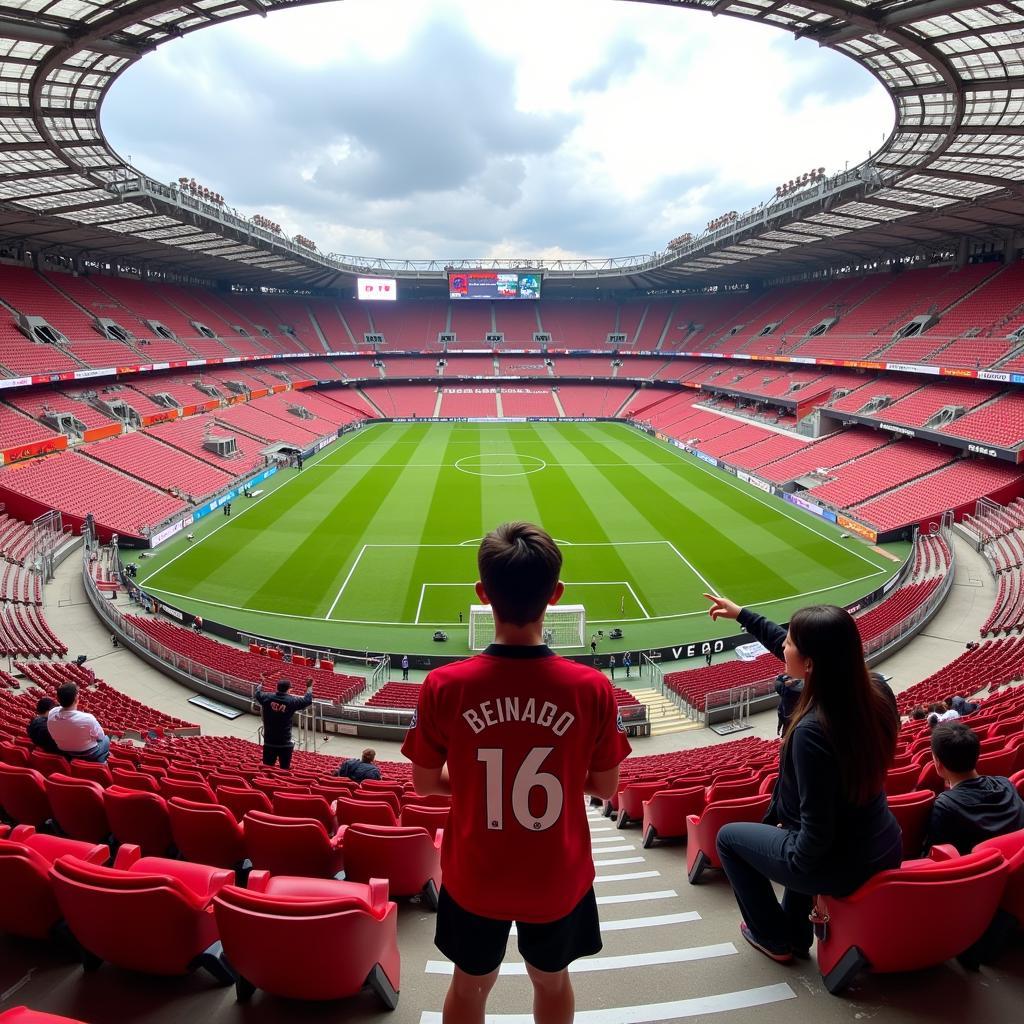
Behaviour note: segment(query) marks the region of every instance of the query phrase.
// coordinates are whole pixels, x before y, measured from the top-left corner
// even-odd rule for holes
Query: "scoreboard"
[[[450,271],[448,275],[450,300],[474,299],[507,300],[521,299],[534,300],[540,299],[541,289],[541,275],[537,272],[470,270],[464,271]]]

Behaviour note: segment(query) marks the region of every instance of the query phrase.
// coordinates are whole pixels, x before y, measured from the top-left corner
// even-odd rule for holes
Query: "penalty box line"
[[[650,619],[651,616],[642,603],[629,581],[582,581],[578,582],[562,581],[566,587],[602,586],[609,587],[622,586],[628,590],[645,619]],[[429,581],[421,584],[420,593],[413,625],[420,625],[420,617],[427,587],[449,587],[472,588],[474,584],[470,582],[439,582]]]

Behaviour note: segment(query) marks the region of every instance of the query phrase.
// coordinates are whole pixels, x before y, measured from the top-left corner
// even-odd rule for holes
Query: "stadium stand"
[[[454,417],[493,417],[497,415],[497,406],[495,393],[482,390],[474,391],[468,389],[464,391],[448,389],[442,389],[441,398],[440,415]]]
[[[261,453],[264,443],[241,432],[220,424],[212,414],[194,416],[149,427],[146,432],[163,442],[213,466],[222,468],[237,477],[254,471],[264,466],[265,460]],[[211,436],[235,439],[236,452],[230,456],[221,456],[203,446],[204,440]]]
[[[503,389],[499,396],[502,414],[507,417],[557,417],[559,413],[554,401],[552,393],[550,389],[526,391]]]
[[[185,498],[191,504],[229,487],[233,480],[232,476],[156,439],[145,432],[134,432],[86,446],[82,454],[114,467],[140,480]]]
[[[248,694],[267,674],[274,678],[287,677],[295,687],[304,686],[306,678],[313,676],[315,698],[345,704],[365,687],[363,678],[335,672],[331,669],[308,666],[285,662],[264,650],[245,651],[160,619],[137,616],[125,616],[128,624],[167,648],[172,655],[177,655],[176,663],[186,671],[196,668],[222,676],[229,688]],[[195,664],[187,668],[182,662],[182,658]]]
[[[98,525],[105,534],[112,532],[141,536],[158,523],[185,512],[185,503],[76,452],[65,452],[36,459],[0,470],[0,490],[9,509],[16,508],[29,519],[45,510],[58,509],[73,520],[77,529],[88,513],[94,514]]]

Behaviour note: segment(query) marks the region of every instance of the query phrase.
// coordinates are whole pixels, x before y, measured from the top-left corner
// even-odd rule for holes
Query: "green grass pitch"
[[[277,473],[257,500],[236,499],[231,519],[216,513],[195,524],[193,544],[180,536],[140,564],[139,582],[159,598],[260,635],[367,651],[461,653],[467,649],[467,623],[476,574],[475,551],[482,534],[503,520],[524,519],[540,522],[564,547],[565,602],[585,605],[589,631],[622,626],[622,643],[602,643],[601,651],[669,645],[732,633],[733,623],[711,624],[701,593],[713,589],[783,620],[798,606],[818,601],[846,603],[874,589],[899,568],[898,562],[821,522],[623,423],[396,423],[373,425],[347,435],[306,463],[304,470]],[[451,639],[443,648],[430,639],[434,628],[446,629]],[[903,559],[908,545],[890,545],[890,553]]]

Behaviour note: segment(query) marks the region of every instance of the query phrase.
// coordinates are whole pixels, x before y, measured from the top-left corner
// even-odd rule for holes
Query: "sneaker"
[[[787,964],[792,962],[794,958],[793,953],[789,951],[779,952],[771,949],[765,946],[758,941],[750,930],[744,921],[740,927],[742,937],[754,948],[775,962],[782,964]]]

